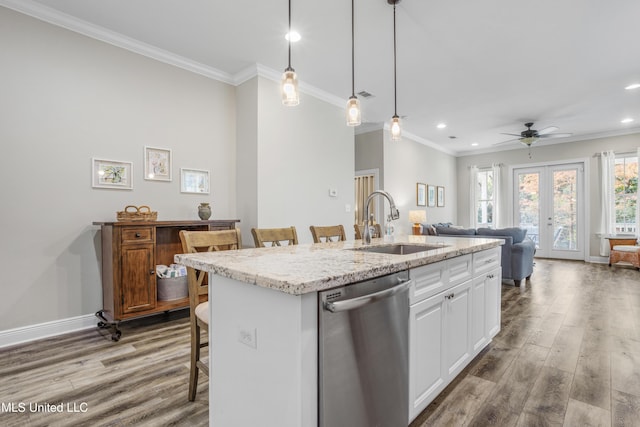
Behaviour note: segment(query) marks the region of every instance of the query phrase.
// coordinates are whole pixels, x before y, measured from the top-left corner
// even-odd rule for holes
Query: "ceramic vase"
[[[211,214],[211,208],[209,203],[202,202],[198,207],[198,215],[202,220],[206,220],[210,218]]]

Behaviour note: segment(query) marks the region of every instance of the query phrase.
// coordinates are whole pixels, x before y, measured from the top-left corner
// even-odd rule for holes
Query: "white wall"
[[[589,193],[589,206],[590,220],[588,225],[589,231],[589,250],[587,255],[594,257],[599,257],[599,239],[596,235],[600,230],[600,191],[599,187],[600,177],[599,159],[594,154],[608,150],[613,150],[617,152],[626,152],[635,151],[640,144],[640,134],[627,135],[542,146],[533,146],[530,151],[531,157],[529,159],[529,150],[525,147],[518,149],[456,158],[459,181],[458,192],[458,224],[468,226],[470,222],[469,215],[469,166],[487,167],[494,163],[503,163],[501,178],[503,183],[502,200],[509,200],[511,188],[508,184],[511,180],[509,173],[509,166],[560,162],[566,160],[587,159],[589,175],[585,180],[586,189]],[[512,207],[504,203],[500,213],[503,219],[509,218]]]
[[[280,103],[279,84],[265,78],[259,77],[242,85],[241,91],[246,94],[239,102],[257,99],[257,125],[251,114],[239,115],[238,128],[252,129],[238,148],[238,197],[245,202],[239,208],[243,213],[242,233],[246,245],[253,245],[250,230],[251,226],[265,228],[295,226],[301,243],[313,242],[308,226],[343,224],[348,234],[353,222],[353,214],[346,211],[345,205],[353,207],[354,199],[353,179],[354,175],[354,130],[345,125],[343,107],[336,106],[302,93],[299,106],[287,108]],[[329,197],[329,189],[337,190],[337,197]],[[248,200],[255,196],[258,202],[252,205]]]
[[[412,226],[408,219],[409,211],[426,209],[427,223],[448,222],[454,222],[457,215],[457,200],[455,196],[457,184],[456,167],[456,161],[455,157],[404,137],[399,141],[392,141],[389,132],[385,132],[384,147],[384,156],[385,172],[384,187],[395,199],[398,208],[401,212],[401,217],[396,226],[396,233],[411,234]],[[445,207],[417,207],[416,188],[417,182],[435,186],[443,186],[445,190]]]
[[[2,57],[0,88],[0,139],[5,161],[0,169],[2,209],[1,222],[3,273],[0,282],[0,331],[93,313],[101,308],[99,228],[91,225],[93,221],[115,221],[117,211],[129,204],[150,206],[159,213],[159,219],[197,219],[197,205],[204,200],[213,203],[213,218],[235,217],[235,89],[228,85],[155,61],[0,7],[0,50]],[[131,192],[91,188],[91,157],[134,162],[134,188]],[[173,182],[155,182],[143,180],[143,149],[145,145],[173,149]],[[207,169],[211,174],[211,195],[180,194],[180,167]]]

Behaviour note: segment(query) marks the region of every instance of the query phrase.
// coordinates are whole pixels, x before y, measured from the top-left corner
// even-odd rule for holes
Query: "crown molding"
[[[131,38],[56,10],[30,0],[0,0],[0,5],[40,20],[69,30],[106,43],[113,45],[167,64],[175,66],[197,74],[229,84],[233,84],[234,77],[230,74],[173,53]]]
[[[401,139],[408,139],[421,144],[427,146],[436,150],[452,156],[457,156],[457,152],[446,148],[439,145],[431,141],[406,131],[402,129]],[[384,130],[390,132],[389,122],[388,121],[384,123]]]
[[[282,73],[259,64],[254,64],[233,75],[157,47],[123,35],[116,32],[61,12],[31,0],[0,0],[0,5],[40,20],[141,55],[230,85],[237,86],[256,76],[260,76],[276,82],[280,81]],[[300,80],[300,91],[333,105],[343,108],[346,104],[347,100],[336,96]]]

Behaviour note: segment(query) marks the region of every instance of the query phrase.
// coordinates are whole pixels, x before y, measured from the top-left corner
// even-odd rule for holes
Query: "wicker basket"
[[[117,221],[155,221],[157,218],[157,212],[152,212],[149,206],[145,206],[145,205],[137,207],[132,205],[127,205],[123,211],[117,211]]]

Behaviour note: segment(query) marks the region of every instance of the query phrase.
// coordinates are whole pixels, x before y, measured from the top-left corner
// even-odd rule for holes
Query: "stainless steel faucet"
[[[367,245],[371,243],[371,235],[369,227],[370,226],[369,211],[369,206],[372,199],[377,195],[381,195],[385,197],[389,201],[390,207],[390,219],[399,219],[399,212],[395,205],[394,201],[390,194],[384,191],[380,190],[376,190],[371,193],[368,197],[365,204],[366,208],[365,213],[365,224],[363,238],[363,244]]]

